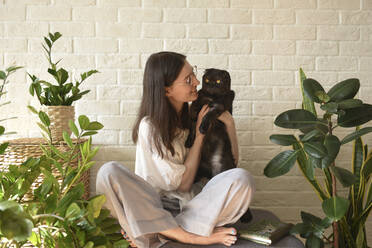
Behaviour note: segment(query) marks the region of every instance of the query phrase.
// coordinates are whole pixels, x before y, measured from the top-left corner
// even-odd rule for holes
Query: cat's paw
[[[200,126],[199,129],[200,133],[205,134],[206,134],[207,131],[209,127],[209,122],[205,121],[203,121]]]

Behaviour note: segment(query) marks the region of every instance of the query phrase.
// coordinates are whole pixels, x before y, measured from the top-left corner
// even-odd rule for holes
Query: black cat
[[[229,169],[236,168],[236,166],[232,152],[230,139],[223,122],[217,119],[224,111],[229,111],[232,115],[232,105],[235,95],[234,91],[231,90],[231,79],[228,71],[211,68],[210,69],[206,69],[202,79],[202,89],[198,91],[198,96],[197,100],[193,102],[190,108],[190,114],[192,123],[188,138],[185,143],[185,146],[189,148],[193,145],[196,132],[196,123],[198,115],[203,105],[207,104],[210,108],[207,114],[204,116],[200,126],[199,131],[205,135],[201,154],[201,158],[195,181],[196,182],[204,178],[210,179],[220,173]],[[249,222],[252,218],[249,208],[246,213],[239,219],[243,222]]]
[[[190,108],[190,113],[192,124],[190,132],[185,144],[188,148],[192,146],[195,138],[196,130],[196,123],[199,111],[200,111],[203,105],[207,104],[210,108],[208,112],[204,117],[198,130],[205,135],[204,141],[201,154],[201,158],[199,168],[196,176],[195,181],[199,181],[200,179],[205,177],[209,179],[225,170],[231,169],[236,167],[231,149],[231,143],[225,127],[224,123],[217,119],[226,110],[232,114],[232,104],[235,94],[230,88],[231,86],[231,79],[228,71],[211,68],[206,70],[202,80],[202,89],[198,91],[198,96],[197,100],[193,102]]]

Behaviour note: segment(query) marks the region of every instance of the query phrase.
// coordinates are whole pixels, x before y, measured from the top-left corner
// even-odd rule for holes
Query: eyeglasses
[[[187,77],[185,82],[187,85],[191,85],[192,83],[192,79],[193,75],[195,78],[197,74],[197,67],[195,64],[192,68],[192,73]]]

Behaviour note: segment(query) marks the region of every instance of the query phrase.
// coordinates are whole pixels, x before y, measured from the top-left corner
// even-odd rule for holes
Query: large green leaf
[[[66,211],[65,218],[67,218],[71,220],[73,220],[80,217],[81,215],[81,211],[82,213],[81,209],[76,202],[74,202],[70,204]]]
[[[305,244],[306,248],[322,248],[324,247],[324,243],[322,239],[314,235],[312,235],[306,239],[306,243]]]
[[[9,239],[13,239],[19,242],[27,240],[27,238],[31,236],[33,225],[32,221],[24,217],[15,214],[10,211],[12,210],[7,210],[2,213],[2,215],[4,218],[1,223],[1,228],[2,234]]]
[[[72,120],[69,120],[69,127],[71,131],[72,131],[76,138],[77,137],[79,136],[79,132],[78,129],[75,124]]]
[[[301,128],[310,127],[317,123],[318,123],[317,117],[309,111],[300,109],[294,109],[283,112],[278,116],[277,116],[274,122],[274,124],[280,127],[293,129],[297,129]]]
[[[330,168],[333,173],[336,177],[341,183],[344,187],[349,187],[355,183],[356,182],[356,178],[353,173],[352,173],[346,169],[339,167],[335,166],[331,166]]]
[[[358,203],[360,205],[357,200],[357,198],[359,190],[360,174],[364,159],[364,148],[363,143],[361,138],[360,137],[356,139],[355,138],[353,145],[352,166],[352,171],[358,183],[354,184],[351,189],[352,190],[352,194],[353,206]]]
[[[320,135],[322,135],[322,131],[319,130],[319,129],[315,129],[305,134],[301,139],[302,142],[305,142],[311,140],[311,139]]]
[[[5,143],[0,144],[0,154],[3,154],[8,146],[9,144],[9,142],[5,142]]]
[[[320,106],[322,107],[319,107],[323,110],[333,114],[337,113],[338,109],[338,104],[335,102],[329,102],[327,103]]]
[[[372,105],[367,104],[363,104],[362,106],[354,108],[344,110],[346,113],[342,115],[338,115],[338,117],[337,122],[339,126],[344,127],[354,127],[359,126],[370,121],[372,118]]]
[[[2,126],[0,126],[0,135],[3,135],[5,131],[5,128]]]
[[[65,131],[63,131],[63,138],[66,143],[71,149],[73,148],[73,144],[69,134]]]
[[[271,178],[280,176],[285,174],[292,168],[296,161],[299,150],[294,151],[292,150],[287,150],[289,151],[284,151],[280,153],[271,160],[267,165],[264,170],[264,175]]]
[[[372,127],[366,127],[359,130],[356,130],[356,131],[344,137],[341,142],[342,145],[354,140],[368,133],[372,132]]]
[[[4,71],[0,71],[0,80],[4,80],[6,77],[6,73]]]
[[[79,183],[70,190],[59,202],[57,206],[56,212],[62,214],[60,215],[64,215],[67,208],[71,203],[81,198],[84,193],[84,187],[82,183]]]
[[[325,92],[324,88],[320,85],[320,83],[315,80],[311,78],[308,78],[303,81],[304,93],[313,101],[318,103],[322,103],[322,100],[316,95],[320,95],[317,93],[321,92],[325,93]]]
[[[352,99],[357,93],[359,89],[360,85],[360,84],[359,80],[355,78],[351,78],[340,82],[335,85],[329,90],[327,94],[331,97],[331,101],[335,101],[337,102],[348,99]]]
[[[301,218],[303,222],[311,227],[311,232],[316,236],[322,239],[324,231],[325,228],[322,219],[316,216],[306,212],[302,211],[301,212]]]
[[[274,143],[279,145],[286,146],[292,145],[297,141],[295,137],[296,136],[290,135],[285,135],[275,134],[270,136],[270,141]]]
[[[50,124],[50,120],[48,116],[45,112],[41,111],[39,111],[39,118],[45,126],[49,126]]]
[[[327,168],[336,158],[339,152],[341,144],[337,136],[331,135],[327,135],[324,142],[324,146],[326,147],[328,154],[323,158],[321,162],[322,168]]]
[[[364,104],[363,103],[361,100],[357,99],[348,99],[338,102],[338,107],[341,109],[348,109],[358,107]]]
[[[310,169],[308,168],[313,166],[307,161],[309,160],[305,152],[302,148],[302,147],[301,143],[298,142],[292,145],[294,150],[298,150],[299,152],[297,156],[297,162],[301,171],[302,171],[305,177],[308,181],[313,187],[316,192],[321,199],[325,199],[327,197],[326,196],[316,180],[308,174],[308,172]]]
[[[94,122],[90,122],[86,129],[87,130],[99,130],[103,128],[103,125],[100,123],[96,121],[92,121]]]
[[[95,218],[97,218],[100,214],[100,212],[104,203],[105,203],[106,199],[105,195],[98,195],[96,196],[95,196],[89,200],[87,208],[88,212]]]
[[[312,156],[319,159],[325,157],[327,154],[327,150],[325,146],[320,142],[308,142],[304,143],[304,149],[306,152],[307,153]]]
[[[314,104],[314,102],[307,96],[306,95],[304,91],[303,82],[306,78],[306,76],[301,67],[299,70],[300,79],[300,83],[302,95],[303,96],[302,107],[303,109],[308,111],[312,113],[313,113],[314,116],[317,116],[316,110]]]
[[[334,221],[337,221],[341,219],[345,214],[347,210],[349,205],[349,201],[346,199],[339,197],[335,196],[328,199],[324,200],[322,204],[322,208],[324,212],[328,218]]]
[[[81,129],[84,130],[87,128],[90,122],[88,117],[84,115],[80,115],[78,118],[78,121]]]
[[[130,247],[129,244],[130,246],[129,242],[123,239],[122,240],[116,241],[114,244],[113,248],[126,248]]]

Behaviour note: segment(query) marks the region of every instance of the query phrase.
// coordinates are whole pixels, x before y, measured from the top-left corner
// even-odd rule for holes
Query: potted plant
[[[327,243],[336,248],[342,247],[355,248],[367,248],[367,241],[365,224],[372,207],[372,185],[371,181],[372,169],[372,152],[368,150],[368,146],[364,144],[361,137],[372,131],[372,127],[359,127],[372,119],[372,105],[363,103],[360,99],[355,98],[360,86],[359,80],[354,78],[345,80],[336,84],[327,93],[320,83],[313,79],[307,78],[300,68],[302,96],[303,94],[303,109],[294,109],[286,111],[277,116],[274,123],[280,127],[302,131],[299,136],[278,134],[271,135],[270,139],[273,143],[293,148],[280,153],[271,160],[264,169],[264,173],[268,178],[277,177],[286,173],[292,168],[296,161],[306,180],[310,183],[322,202],[322,208],[326,217],[320,218],[309,213],[301,212],[302,223],[297,224],[292,230],[292,234],[299,234],[306,239],[306,247],[322,247]],[[335,161],[341,146],[353,141],[352,166],[351,171],[337,166]],[[345,128],[356,127],[355,131],[341,139],[334,134],[334,130],[341,127]],[[338,182],[349,189],[349,194],[346,198],[338,195],[337,188]],[[319,171],[325,177],[325,181],[322,185],[315,171]],[[319,117],[313,103],[320,104],[320,109],[324,112]],[[333,230],[329,237],[325,237],[325,230],[332,226]]]
[[[44,80],[40,79],[34,75],[28,74],[32,82],[28,90],[33,97],[35,94],[41,105],[46,106],[46,112],[50,118],[51,122],[51,139],[54,141],[59,141],[63,140],[62,135],[63,131],[67,131],[71,134],[68,125],[69,120],[74,120],[74,114],[75,116],[73,102],[79,100],[84,95],[91,91],[90,90],[80,91],[81,84],[89,77],[93,74],[99,72],[96,70],[91,70],[81,74],[81,79],[75,81],[75,83],[66,81],[69,79],[68,72],[63,68],[57,68],[58,64],[61,60],[53,63],[52,56],[52,49],[55,42],[62,36],[58,31],[53,34],[50,32],[48,37],[44,37],[44,42],[42,45],[49,63],[48,73],[53,76],[57,84],[53,84]]]
[[[101,208],[105,201],[105,195],[98,195],[86,200],[82,198],[85,190],[83,184],[79,181],[84,172],[94,165],[93,158],[100,148],[92,148],[91,141],[91,136],[96,134],[98,130],[103,128],[102,124],[92,121],[83,115],[78,118],[79,124],[78,126],[70,119],[69,126],[78,142],[73,142],[67,132],[63,132],[63,138],[69,149],[61,152],[50,140],[51,133],[50,128],[51,122],[47,114],[42,111],[37,111],[29,105],[30,110],[39,116],[41,128],[47,140],[48,145],[41,145],[43,156],[36,158],[30,158],[21,165],[12,165],[4,167],[0,164],[0,247],[34,247],[83,248],[102,247],[125,248],[129,246],[128,242],[123,239],[120,233],[120,226],[117,220],[109,216],[109,210]],[[21,67],[12,66],[0,72],[0,78],[3,82],[0,86],[0,99],[5,94],[4,89],[8,76]],[[5,142],[0,145],[0,155],[4,153],[9,143]],[[6,134],[4,126],[0,126],[0,136]],[[74,159],[78,159],[78,167],[71,166]],[[26,194],[32,190],[32,199],[26,199]],[[84,137],[90,137],[84,143],[78,141]],[[55,176],[54,170],[59,170],[59,176]],[[43,181],[37,181],[43,174]],[[1,103],[0,107],[8,103]],[[34,187],[36,181],[38,186]]]
[[[120,226],[117,220],[109,216],[110,212],[106,209],[102,209],[105,199],[105,195],[98,195],[86,200],[82,199],[84,192],[84,186],[79,181],[81,175],[96,163],[92,159],[98,151],[98,147],[92,148],[91,143],[91,136],[104,126],[97,122],[92,122],[85,116],[78,117],[80,129],[70,119],[69,126],[78,141],[85,136],[90,137],[85,143],[78,142],[74,143],[65,131],[63,137],[69,149],[63,152],[52,144],[42,145],[43,155],[39,158],[30,158],[20,166],[16,165],[9,165],[9,171],[0,171],[0,247],[33,247],[84,248],[103,247],[124,248],[128,247],[128,242],[123,239],[120,233]],[[41,122],[42,130],[46,132],[46,136],[50,135],[49,129],[50,121],[46,113],[31,108],[30,109],[38,114]],[[33,184],[42,173],[44,178],[37,188],[32,189]],[[26,194],[31,188],[33,192],[33,199],[24,200]],[[71,166],[71,162],[74,158],[78,158],[78,167]],[[62,176],[57,178],[53,172],[56,168]]]

